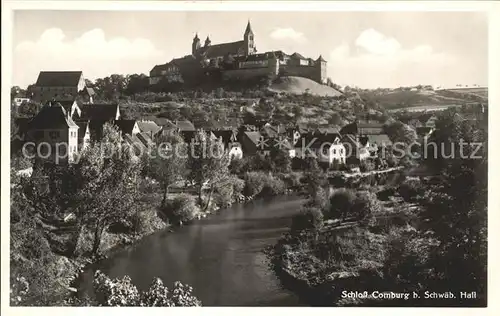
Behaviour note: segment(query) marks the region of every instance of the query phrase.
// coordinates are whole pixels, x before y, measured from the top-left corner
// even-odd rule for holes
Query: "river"
[[[216,214],[176,229],[175,232],[162,231],[146,237],[133,246],[116,253],[83,273],[79,291],[92,293],[92,279],[94,270],[99,269],[113,278],[129,275],[136,286],[141,290],[147,289],[154,277],[160,277],[169,288],[177,280],[194,287],[194,293],[202,302],[203,306],[305,306],[294,294],[282,288],[279,281],[269,267],[267,258],[263,251],[267,246],[275,244],[277,240],[290,226],[292,216],[298,212],[304,200],[291,196],[285,196],[269,201],[260,200],[244,204],[237,204]]]

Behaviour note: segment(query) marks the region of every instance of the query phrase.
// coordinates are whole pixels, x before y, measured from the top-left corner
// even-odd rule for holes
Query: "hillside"
[[[328,86],[319,84],[312,80],[306,78],[298,77],[284,77],[280,78],[270,86],[269,90],[276,92],[285,92],[293,94],[302,94],[308,92],[311,94],[321,96],[338,96],[342,95],[342,93]]]
[[[388,91],[370,90],[363,90],[358,92],[361,97],[368,101],[377,103],[389,110],[396,111],[406,109],[416,108],[423,109],[427,107],[430,109],[446,108],[450,106],[454,106],[461,105],[465,103],[476,102],[483,102],[487,101],[487,93],[475,91],[472,93],[468,91],[459,90],[419,90],[415,91],[405,90],[392,90]]]

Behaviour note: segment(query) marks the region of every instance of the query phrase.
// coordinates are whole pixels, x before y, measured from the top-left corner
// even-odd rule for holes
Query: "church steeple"
[[[244,45],[245,55],[249,55],[253,54],[257,51],[256,50],[254,42],[254,34],[251,27],[250,20],[248,20],[248,21],[244,35]]]
[[[211,42],[211,41],[209,37],[208,35],[205,41],[205,47],[210,46]]]
[[[192,55],[195,55],[197,51],[201,46],[201,42],[198,36],[198,34],[197,32],[194,38],[193,37],[192,48]]]
[[[243,35],[248,36],[249,34],[253,34],[253,32],[251,26],[250,20],[248,20],[247,26],[245,32],[245,34]]]

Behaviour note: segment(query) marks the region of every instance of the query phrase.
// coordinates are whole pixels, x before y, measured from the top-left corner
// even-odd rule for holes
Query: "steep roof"
[[[212,45],[200,48],[197,53],[206,57],[207,58],[212,58],[224,56],[228,54],[234,55],[238,55],[241,49],[243,49],[244,41],[237,41],[235,42],[225,43]]]
[[[89,87],[85,87],[86,90],[89,96],[94,96],[95,94],[95,93],[94,89]]]
[[[297,143],[296,142],[296,147],[306,146],[309,148],[321,148],[321,146],[325,146],[332,145],[337,138],[340,140],[341,138],[340,134],[334,134],[314,133],[306,133],[300,137]]]
[[[258,145],[260,141],[262,136],[260,132],[254,131],[247,131],[242,133],[256,146]]]
[[[114,120],[119,107],[117,103],[113,104],[87,104],[82,107],[82,117],[92,120],[107,121]]]
[[[54,101],[60,104],[65,110],[71,114],[72,114],[71,112],[73,104],[76,104],[77,110],[81,112],[81,110],[80,106],[76,100],[62,100],[58,101]],[[79,114],[80,116],[80,113]]]
[[[166,70],[168,67],[168,63],[164,64],[156,65],[150,70],[150,75],[153,76],[157,73],[155,72],[161,73],[162,70]]]
[[[237,134],[235,130],[215,130],[211,132],[218,138],[221,138],[223,143],[227,145],[227,144],[238,141],[237,140]]]
[[[138,135],[134,135],[124,134],[123,137],[124,141],[133,147],[138,151],[142,151],[146,149],[146,147],[143,143],[137,136]]]
[[[49,103],[43,107],[37,115],[31,120],[29,124],[29,128],[37,130],[42,129],[56,129],[74,127],[78,127],[71,118],[67,114],[66,110],[58,103],[53,104]]]
[[[137,124],[140,131],[146,133],[154,135],[158,133],[161,129],[161,127],[157,125],[154,121],[138,121]]]
[[[54,86],[63,87],[72,87],[77,86],[82,76],[82,71],[40,71],[37,81],[35,85],[42,87],[56,87]]]
[[[381,134],[375,135],[371,134],[373,135],[367,135],[363,137],[366,137],[368,139],[369,143],[372,143],[377,145],[378,146],[389,146],[393,144],[387,134]]]
[[[137,139],[139,139],[142,144],[146,147],[148,147],[152,145],[153,143],[152,139],[150,137],[147,133],[140,133],[136,134]]]
[[[196,131],[196,129],[192,122],[191,122],[187,120],[183,120],[181,121],[177,121],[176,123],[176,127],[181,131]]]
[[[291,57],[297,59],[306,59],[304,56],[296,52],[294,53],[289,57]]]
[[[286,128],[282,126],[276,125],[278,126],[268,125],[264,125],[261,129],[261,133],[266,136],[269,137],[276,137],[280,135],[282,135],[286,133]]]
[[[122,133],[127,134],[132,134],[133,129],[136,123],[136,120],[118,120],[114,121],[114,123],[120,130]]]
[[[322,57],[322,56],[321,54],[316,61],[325,62],[327,61]]]
[[[340,132],[343,134],[359,134],[363,135],[370,134],[381,134],[384,132],[383,129],[383,124],[381,123],[367,122],[355,122],[348,124],[343,127]]]
[[[250,21],[248,21],[245,32],[245,35],[248,35],[249,33],[253,33],[251,26]]]
[[[340,131],[339,127],[331,125],[327,125],[325,126],[319,126],[317,129],[316,128],[317,132],[325,134],[339,134],[340,132]]]

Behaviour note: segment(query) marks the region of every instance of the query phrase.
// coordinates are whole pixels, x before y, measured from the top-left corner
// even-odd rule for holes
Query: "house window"
[[[344,150],[342,148],[339,150],[341,155],[344,154]]]
[[[333,149],[333,155],[336,155],[336,149]]]
[[[50,138],[55,139],[60,137],[60,132],[58,131],[51,131],[49,134]]]

